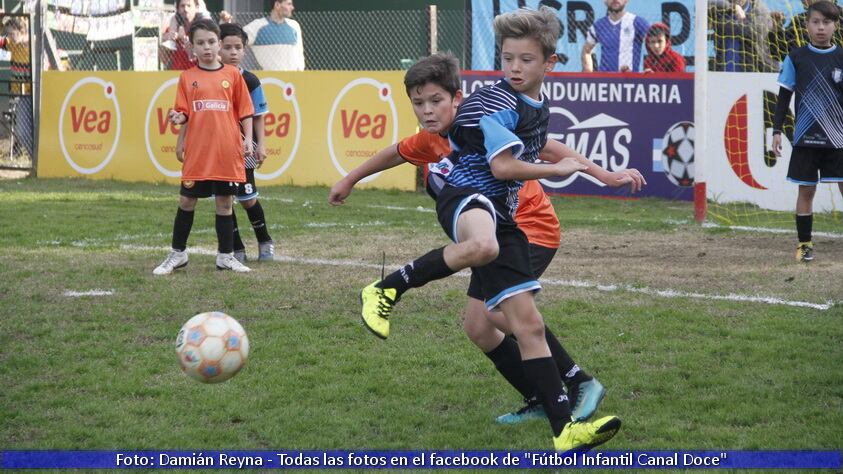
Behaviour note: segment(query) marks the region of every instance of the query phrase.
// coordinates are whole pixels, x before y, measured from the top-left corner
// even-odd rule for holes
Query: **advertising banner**
[[[83,176],[96,179],[179,183],[181,164],[176,160],[175,151],[178,129],[167,122],[167,113],[174,105],[178,79],[178,72],[48,72],[44,74],[38,173],[40,177]],[[417,123],[403,87],[403,72],[346,72],[310,71],[289,73],[259,72],[270,112],[265,119],[264,133],[268,155],[266,162],[256,173],[256,179],[266,184],[331,185],[382,148],[416,132]],[[363,185],[410,190],[415,189],[416,169],[410,166],[400,166],[364,180]],[[208,130],[207,140],[215,140],[213,132]]]
[[[613,172],[636,167],[649,183],[637,196],[653,196],[686,200],[693,200],[693,176],[694,138],[693,115],[693,76],[689,74],[656,75],[595,73],[591,74],[552,73],[547,75],[543,90],[549,99],[550,113],[549,138],[556,139],[581,153],[605,169]],[[579,172],[564,179],[541,180],[548,192],[559,194],[614,196],[628,196],[628,189],[609,188],[590,176]],[[502,77],[499,73],[473,71],[463,71],[463,89],[467,94]]]

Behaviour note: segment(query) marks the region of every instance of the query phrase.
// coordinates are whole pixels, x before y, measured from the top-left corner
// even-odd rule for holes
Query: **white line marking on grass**
[[[74,297],[99,296],[110,296],[114,294],[114,290],[107,290],[96,289],[92,290],[79,292],[70,290],[66,290],[62,295],[66,297]]]
[[[401,211],[414,211],[426,213],[435,213],[435,210],[430,208],[426,208],[422,206],[418,206],[414,208],[388,205],[369,205],[365,207],[372,208],[383,209]]]
[[[795,230],[791,229],[770,228],[743,226],[726,226],[713,223],[707,222],[702,224],[704,228],[721,228],[733,230],[779,234],[793,234]],[[823,232],[813,231],[811,235],[835,239],[839,239],[843,238],[843,234],[831,232]]]
[[[622,284],[603,284],[579,280],[541,279],[542,285],[575,288],[595,289],[599,291],[608,292],[622,291],[666,298],[686,298],[719,301],[727,301],[757,303],[807,308],[825,311],[835,306],[836,302],[817,303],[789,300],[771,296],[731,294],[721,295],[679,291],[671,289],[662,290],[645,287],[638,287]],[[380,270],[382,265],[354,261],[325,259],[303,258],[291,256],[276,255],[276,261],[300,264],[376,269]],[[165,252],[172,249],[160,247],[129,245],[122,245],[121,249],[147,251],[151,250]],[[217,255],[215,250],[192,247],[187,250],[188,253],[204,255]],[[464,277],[469,277],[471,273],[465,270],[455,274]],[[387,265],[386,269],[394,271],[401,266]]]

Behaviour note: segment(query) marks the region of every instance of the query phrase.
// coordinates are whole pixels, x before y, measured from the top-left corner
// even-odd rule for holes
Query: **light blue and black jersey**
[[[793,144],[797,146],[843,149],[843,50],[835,45],[827,49],[821,49],[811,45],[793,49],[783,63],[778,82],[781,87],[795,93],[795,104],[796,108]],[[781,130],[782,115],[777,109],[775,129]]]
[[[453,150],[450,159],[453,163],[453,167],[445,178],[449,185],[457,187],[473,187],[488,197],[504,202],[513,217],[518,204],[518,192],[523,183],[515,180],[502,181],[495,178],[491,171],[490,163],[499,153],[510,150],[517,159],[528,162],[535,162],[546,143],[549,114],[547,100],[536,101],[514,90],[507,81],[502,80],[473,92],[459,107],[454,121],[449,131],[449,139]]]
[[[264,94],[261,83],[259,78],[252,73],[240,67],[241,73],[247,85],[254,108],[254,115],[251,117],[257,117],[268,113],[267,101]],[[245,157],[246,169],[253,169],[257,168],[257,162],[253,154]],[[252,137],[254,144],[257,145],[257,137],[253,130]]]

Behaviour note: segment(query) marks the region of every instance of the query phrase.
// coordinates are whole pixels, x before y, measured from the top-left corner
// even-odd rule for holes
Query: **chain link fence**
[[[0,112],[0,166],[1,170],[28,170],[32,167],[34,152],[34,111],[33,107],[30,41],[32,34],[29,15],[21,14],[0,14],[2,21],[2,36],[0,36]]]

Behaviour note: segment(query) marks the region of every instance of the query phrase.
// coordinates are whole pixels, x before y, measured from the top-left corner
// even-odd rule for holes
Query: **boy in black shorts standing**
[[[810,44],[792,50],[783,63],[778,82],[780,86],[774,122],[773,149],[777,157],[781,155],[781,136],[784,120],[792,95],[796,93],[796,111],[792,153],[787,176],[788,180],[799,185],[796,207],[796,225],[799,242],[796,253],[796,261],[809,262],[813,260],[812,226],[813,222],[812,206],[818,182],[831,183],[836,182],[843,194],[843,50],[832,42],[840,17],[840,8],[830,1],[821,0],[809,5],[807,27]]]

